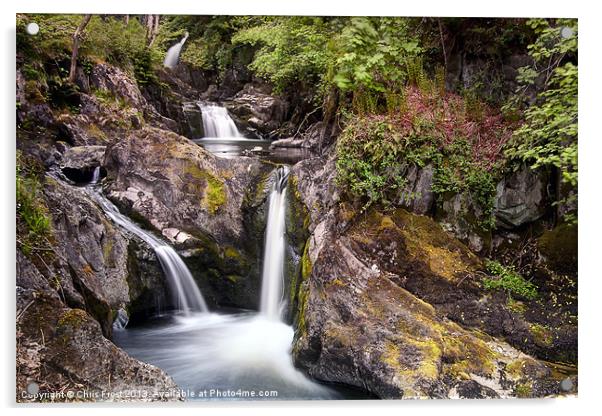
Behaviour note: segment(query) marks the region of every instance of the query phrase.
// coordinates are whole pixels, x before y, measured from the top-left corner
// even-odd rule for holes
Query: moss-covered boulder
[[[538,314],[537,300],[515,299],[502,290],[489,290],[483,282],[493,278],[480,257],[431,218],[410,213],[402,209],[379,212],[375,208],[363,214],[336,197],[336,192],[322,192],[333,186],[333,178],[318,166],[329,166],[324,158],[298,164],[293,170],[298,181],[292,183],[309,213],[309,236],[300,263],[297,290],[291,297],[295,301],[294,322],[296,330],[293,350],[295,362],[317,379],[356,386],[386,398],[417,397],[537,397],[561,393],[559,381],[566,376],[533,356],[562,361],[576,349],[575,338],[562,327],[546,326],[547,319]]]
[[[108,148],[104,164],[107,170],[105,190],[124,212],[160,235],[180,250],[210,305],[252,308],[257,306],[261,256],[265,218],[263,205],[265,201],[265,179],[273,169],[273,165],[252,158],[220,159],[184,137],[154,128],[143,128],[132,133],[128,138]]]

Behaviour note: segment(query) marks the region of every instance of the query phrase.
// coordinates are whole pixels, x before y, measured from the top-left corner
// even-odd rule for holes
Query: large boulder
[[[100,324],[106,337],[110,337],[114,317],[117,310],[124,308],[131,314],[140,316],[139,305],[148,301],[145,311],[146,316],[158,311],[154,308],[159,302],[149,302],[147,291],[154,292],[165,307],[170,306],[163,295],[167,291],[165,281],[158,261],[146,243],[115,225],[105,215],[85,190],[47,176],[45,182],[44,197],[48,206],[54,232],[56,257],[52,265],[52,269],[44,272],[59,285],[63,299],[68,307],[86,309]]]
[[[49,284],[47,279],[28,258],[17,251],[17,369],[16,398],[18,402],[40,401],[36,397],[29,394],[31,385],[38,385],[40,394],[55,394],[54,401],[100,401],[161,400],[174,399],[173,393],[177,388],[173,380],[160,369],[133,359],[103,336],[99,323],[82,309],[71,309],[63,303],[59,292]],[[126,394],[134,389],[141,393],[133,398]]]
[[[497,226],[508,229],[516,228],[539,219],[545,214],[547,205],[546,190],[547,179],[543,172],[539,171],[534,171],[525,165],[516,171],[502,179],[497,185],[494,208],[494,213]]]
[[[331,161],[323,157],[298,163],[291,171],[291,191],[304,203],[309,214],[307,228],[310,234],[304,249],[295,293],[291,294],[296,331],[293,351],[295,362],[315,377],[325,381],[353,385],[384,398],[419,397],[539,397],[560,392],[558,374],[532,356],[565,361],[576,349],[575,336],[559,319],[551,326],[541,324],[541,308],[521,298],[509,304],[506,293],[489,291],[483,288],[484,268],[479,258],[430,218],[409,213],[401,209],[385,214],[373,211],[360,215],[344,202],[333,200],[333,192],[321,196],[320,190],[334,186],[334,175],[322,175]]]
[[[132,132],[128,138],[107,148],[104,165],[107,169],[106,192],[124,212],[142,222],[144,226],[153,229],[180,250],[209,303],[250,308],[257,306],[259,282],[259,264],[263,242],[263,230],[251,226],[249,211],[254,209],[249,203],[254,195],[263,190],[265,175],[275,167],[252,158],[220,159],[184,137],[155,128],[146,128]]]
[[[276,135],[276,130],[281,127],[285,120],[288,112],[288,105],[285,101],[278,97],[261,92],[250,84],[248,84],[229,101],[224,104],[227,108],[243,126],[243,127],[252,132],[256,132],[263,137],[272,137]]]
[[[176,387],[172,380],[161,370],[133,359],[110,342],[113,321],[119,309],[132,311],[131,306],[142,299],[143,288],[151,286],[154,293],[165,293],[164,280],[156,258],[139,261],[133,253],[145,244],[111,224],[84,189],[70,185],[46,175],[42,195],[51,221],[52,235],[49,248],[41,253],[36,247],[26,256],[17,251],[17,400],[22,401],[37,400],[25,394],[27,385],[35,381],[43,392],[85,390],[97,400],[136,400],[123,395],[125,390],[136,389],[146,396],[145,400],[159,400],[162,393],[167,393]],[[87,400],[80,397],[60,396],[56,400]],[[104,391],[111,396],[97,396]]]

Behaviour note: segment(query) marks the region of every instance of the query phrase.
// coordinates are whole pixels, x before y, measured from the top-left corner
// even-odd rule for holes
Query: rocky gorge
[[[142,229],[172,245],[187,266],[211,310],[258,310],[266,231],[275,169],[282,163],[257,154],[221,157],[193,141],[205,137],[200,102],[219,102],[246,139],[270,141],[268,149],[308,148],[306,156],[290,166],[286,187],[284,285],[285,322],[295,330],[291,348],[293,366],[321,384],[349,388],[363,396],[384,399],[549,397],[577,392],[577,226],[563,219],[575,208],[560,197],[574,191],[562,189],[554,169],[533,169],[524,163],[502,171],[493,184],[492,206],[484,206],[478,194],[468,189],[438,191],[442,165],[435,161],[406,163],[397,175],[404,178],[392,206],[362,205],[348,197],[341,184],[338,165],[344,128],[337,119],[309,114],[306,103],[279,93],[267,83],[233,67],[231,77],[217,81],[214,75],[184,63],[154,70],[157,82],[142,83],[130,72],[107,62],[79,64],[74,85],[58,85],[31,76],[32,56],[17,50],[17,157],[25,199],[20,204],[36,204],[49,221],[47,233],[36,235],[24,216],[17,218],[17,401],[36,401],[25,393],[33,381],[46,391],[86,390],[111,396],[110,400],[179,400],[178,385],[166,370],[134,358],[114,341],[115,322],[127,315],[128,327],[144,326],[152,317],[175,308],[162,267],[149,243],[112,222],[87,189],[97,171],[99,191]],[[521,287],[496,285],[516,270],[502,266],[510,257],[518,272],[531,277]],[[137,390],[142,396],[124,397],[127,390]],[[47,61],[45,72],[57,71]],[[53,401],[74,401],[57,395]],[[493,226],[482,227],[486,216]]]

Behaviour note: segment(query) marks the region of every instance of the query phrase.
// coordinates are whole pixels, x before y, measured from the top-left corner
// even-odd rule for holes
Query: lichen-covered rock
[[[323,158],[301,162],[292,169],[290,185],[309,211],[310,233],[300,264],[298,291],[291,296],[296,305],[294,355],[295,362],[318,379],[352,385],[386,398],[415,397],[538,397],[560,393],[558,374],[529,354],[561,360],[577,348],[570,341],[575,338],[562,326],[552,328],[538,323],[542,318],[536,303],[521,302],[521,309],[509,302],[506,294],[489,292],[483,288],[484,270],[479,257],[430,218],[413,214],[400,209],[385,214],[374,211],[358,215],[348,204],[334,200],[332,192],[322,192],[334,186],[334,176],[326,174],[329,161]]]
[[[160,369],[133,359],[104,337],[99,322],[82,309],[72,309],[65,305],[61,288],[53,287],[32,261],[18,251],[17,256],[17,368],[16,400],[20,402],[41,400],[27,395],[27,386],[32,383],[38,384],[41,393],[64,393],[44,400],[53,401],[118,401],[141,400],[166,400],[165,394],[173,393],[178,386]],[[140,392],[140,397],[129,397],[125,393],[134,389]],[[78,395],[85,390],[89,396]]]
[[[542,396],[559,392],[558,381],[554,382],[551,370],[544,365],[503,343],[462,327],[438,314],[435,308],[416,297],[398,284],[400,277],[382,269],[382,264],[367,262],[354,239],[341,237],[324,246],[315,259],[310,257],[311,271],[301,286],[300,308],[294,353],[295,361],[318,379],[351,385],[368,390],[382,398],[403,398],[422,397],[441,398],[454,396],[454,389],[461,389],[468,381],[479,384],[480,389],[495,397],[516,396],[519,384],[528,383],[532,388],[528,395]],[[511,375],[505,370],[518,360],[526,360],[534,371],[527,371],[521,367]]]
[[[248,206],[248,193],[256,192],[262,177],[273,169],[273,165],[252,158],[222,159],[216,157],[186,138],[163,130],[148,127],[133,132],[128,138],[108,148],[104,165],[107,170],[106,190],[108,195],[129,215],[165,237],[180,250],[209,303],[252,308],[258,300],[251,300],[251,296],[259,285],[257,280],[263,239],[263,230],[256,230],[248,223],[249,217],[245,212],[252,208]]]

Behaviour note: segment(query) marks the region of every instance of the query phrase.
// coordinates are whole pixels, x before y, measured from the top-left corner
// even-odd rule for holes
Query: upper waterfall
[[[164,67],[173,69],[178,63],[181,51],[181,50],[189,35],[186,31],[184,36],[179,42],[174,45],[170,47],[166,54],[166,56],[163,63]]]
[[[276,169],[269,200],[269,205],[267,225],[265,235],[265,243],[262,274],[262,282],[260,308],[260,313],[273,320],[279,319],[281,303],[283,298],[284,276],[285,234],[286,190],[289,168],[285,166],[280,166]]]
[[[234,122],[228,113],[226,108],[218,105],[198,102],[198,105],[202,113],[203,126],[205,135],[205,137],[214,138],[239,138],[241,136]]]

